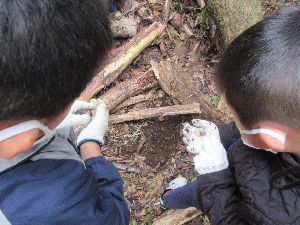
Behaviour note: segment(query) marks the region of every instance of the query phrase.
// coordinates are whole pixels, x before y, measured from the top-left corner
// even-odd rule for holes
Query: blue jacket
[[[95,157],[82,162],[76,153],[71,141],[66,139],[64,136],[57,134],[49,140],[36,146],[29,152],[10,160],[0,159],[0,225],[101,225],[124,225],[129,224],[129,211],[124,197],[123,188],[123,181],[114,165],[106,160],[104,157]]]

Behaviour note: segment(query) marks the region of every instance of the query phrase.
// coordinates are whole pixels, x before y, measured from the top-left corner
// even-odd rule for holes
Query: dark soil
[[[179,149],[185,150],[181,140],[180,133],[180,124],[184,121],[179,117],[174,118],[168,118],[163,121],[157,121],[149,124],[149,126],[144,130],[145,137],[147,141],[141,151],[141,155],[146,156],[146,163],[153,168],[159,169],[163,169],[167,166],[166,162],[172,157],[170,156],[177,154]]]

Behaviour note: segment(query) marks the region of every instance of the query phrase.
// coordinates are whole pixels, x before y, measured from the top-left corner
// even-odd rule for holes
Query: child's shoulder
[[[30,160],[8,171],[0,176],[1,183],[0,186],[0,197],[1,201],[0,206],[12,223],[15,221],[21,221],[24,216],[29,220],[41,220],[39,221],[34,221],[30,224],[53,224],[50,221],[53,221],[53,215],[61,215],[56,219],[67,221],[80,220],[79,215],[83,215],[88,210],[92,211],[97,202],[97,181],[91,176],[87,172],[79,161],[73,160],[64,160],[42,159],[44,160],[30,161]],[[37,219],[36,215],[40,215]],[[49,223],[47,221],[49,218]]]

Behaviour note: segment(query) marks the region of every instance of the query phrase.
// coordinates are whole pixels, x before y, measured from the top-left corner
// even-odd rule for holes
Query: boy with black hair
[[[233,41],[225,52],[218,67],[216,75],[216,82],[224,96],[233,114],[235,123],[228,124],[216,124],[203,120],[193,120],[192,125],[185,123],[183,130],[183,140],[189,151],[195,154],[194,160],[195,168],[199,174],[198,180],[187,184],[186,179],[179,177],[172,181],[162,197],[162,205],[167,208],[184,208],[192,206],[199,208],[208,215],[212,225],[220,224],[227,225],[256,224],[263,225],[300,224],[300,98],[300,4],[289,7],[262,21],[245,31]]]
[[[74,101],[84,89],[105,57],[111,45],[111,36],[109,20],[105,8],[99,0],[82,1],[78,0],[12,0],[0,2],[0,150],[0,225],[77,225],[108,224],[124,225],[129,224],[129,212],[123,191],[123,182],[116,168],[102,156],[100,147],[105,143],[103,139],[108,123],[108,111],[103,103]],[[87,125],[78,136],[77,146],[73,145],[71,126]],[[84,112],[95,108],[96,113],[94,118]],[[75,151],[80,150],[81,158]]]

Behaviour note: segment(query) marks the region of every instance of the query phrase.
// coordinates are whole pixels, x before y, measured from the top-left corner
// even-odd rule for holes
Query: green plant
[[[175,8],[179,13],[182,13],[184,9],[184,4],[182,2],[178,1],[177,2]]]
[[[222,98],[218,95],[212,95],[214,96],[210,96],[209,95],[208,100],[214,107],[217,107],[221,99]]]
[[[206,7],[203,9],[201,20],[199,25],[200,27],[200,29],[205,29],[206,25],[207,22],[209,17],[209,13]]]
[[[132,225],[138,225],[138,222],[134,219],[132,223]]]
[[[147,225],[152,225],[153,223],[153,216],[151,214],[147,214],[146,213],[145,218]]]

